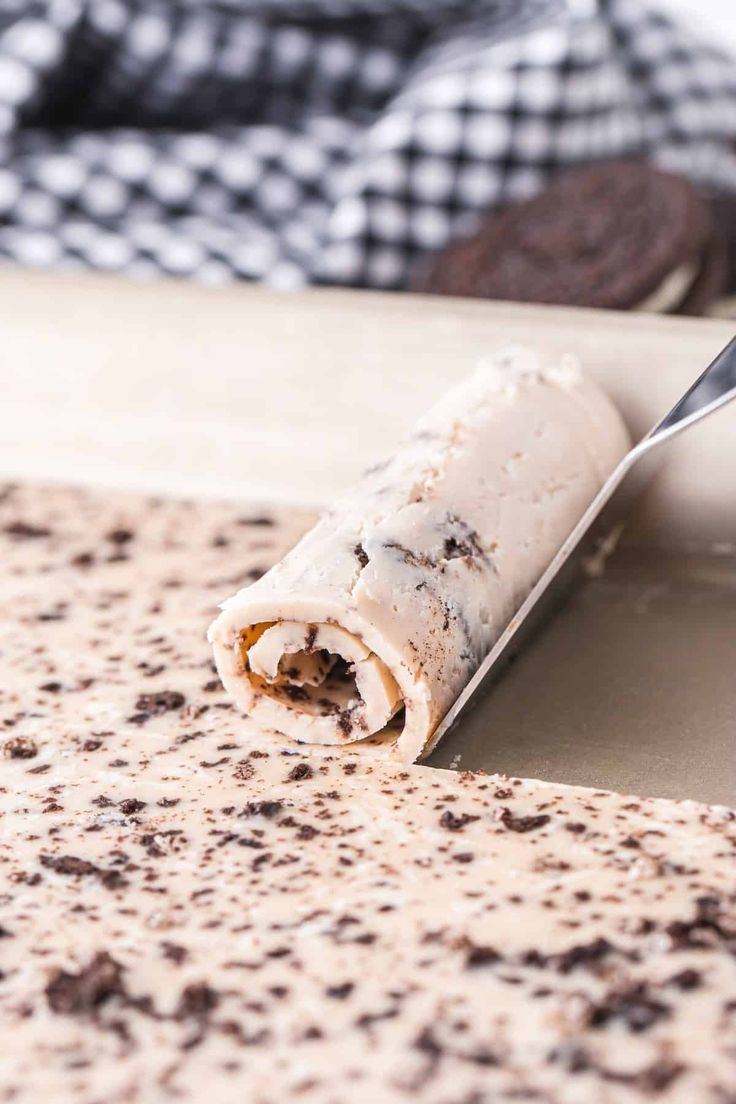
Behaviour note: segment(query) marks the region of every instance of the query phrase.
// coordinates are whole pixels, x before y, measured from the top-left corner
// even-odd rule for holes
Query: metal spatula
[[[736,397],[736,336],[671,410],[620,462],[436,730],[431,765],[496,771],[649,794],[736,804],[736,558],[657,552],[616,555],[602,577],[578,587],[586,560],[609,541],[666,452],[660,446]],[[485,696],[512,660],[516,660],[490,696]]]

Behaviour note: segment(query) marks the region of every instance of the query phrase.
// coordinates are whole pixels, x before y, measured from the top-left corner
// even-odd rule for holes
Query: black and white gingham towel
[[[707,185],[736,191],[736,64],[635,0],[0,0],[0,257],[35,266],[78,266],[144,275],[162,272],[215,282],[244,277],[287,288],[313,282],[400,288],[417,257],[470,230],[484,212],[505,201],[528,196],[560,167],[624,153],[642,153]]]

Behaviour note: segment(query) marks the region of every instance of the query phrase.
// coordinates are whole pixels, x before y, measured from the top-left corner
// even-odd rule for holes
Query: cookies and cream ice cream
[[[627,435],[617,411],[605,395],[582,375],[571,357],[549,362],[528,349],[511,349],[492,360],[442,398],[392,456],[367,471],[359,484],[329,511],[278,565],[225,603],[210,631],[219,675],[239,706],[261,725],[302,742],[348,744],[369,738],[395,742],[400,759],[412,762],[430,747],[432,733],[627,447]]]
[[[9,1104],[286,1104],[726,1104],[736,1084],[736,900],[734,896],[736,812],[698,804],[640,798],[483,774],[410,767],[330,748],[265,744],[255,725],[239,717],[214,675],[203,631],[218,592],[275,561],[314,520],[305,510],[168,500],[68,489],[0,486],[3,685],[0,690],[0,1101]]]

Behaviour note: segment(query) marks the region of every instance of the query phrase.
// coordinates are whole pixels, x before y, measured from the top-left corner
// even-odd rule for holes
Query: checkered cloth
[[[0,256],[26,265],[95,268],[144,276],[161,272],[216,282],[243,277],[286,288],[311,282],[401,288],[418,258],[468,231],[494,206],[531,195],[559,168],[607,156],[642,153],[707,185],[736,190],[736,64],[635,0],[0,0]]]

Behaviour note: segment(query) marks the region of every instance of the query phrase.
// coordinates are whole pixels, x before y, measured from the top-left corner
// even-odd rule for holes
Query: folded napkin
[[[736,191],[736,64],[637,0],[150,0],[4,0],[0,14],[0,257],[30,265],[117,270],[140,276],[170,273],[214,283],[236,278],[255,279],[280,288],[321,283],[402,288],[418,259],[473,229],[494,206],[533,194],[559,168],[612,156],[640,154],[712,188]]]

